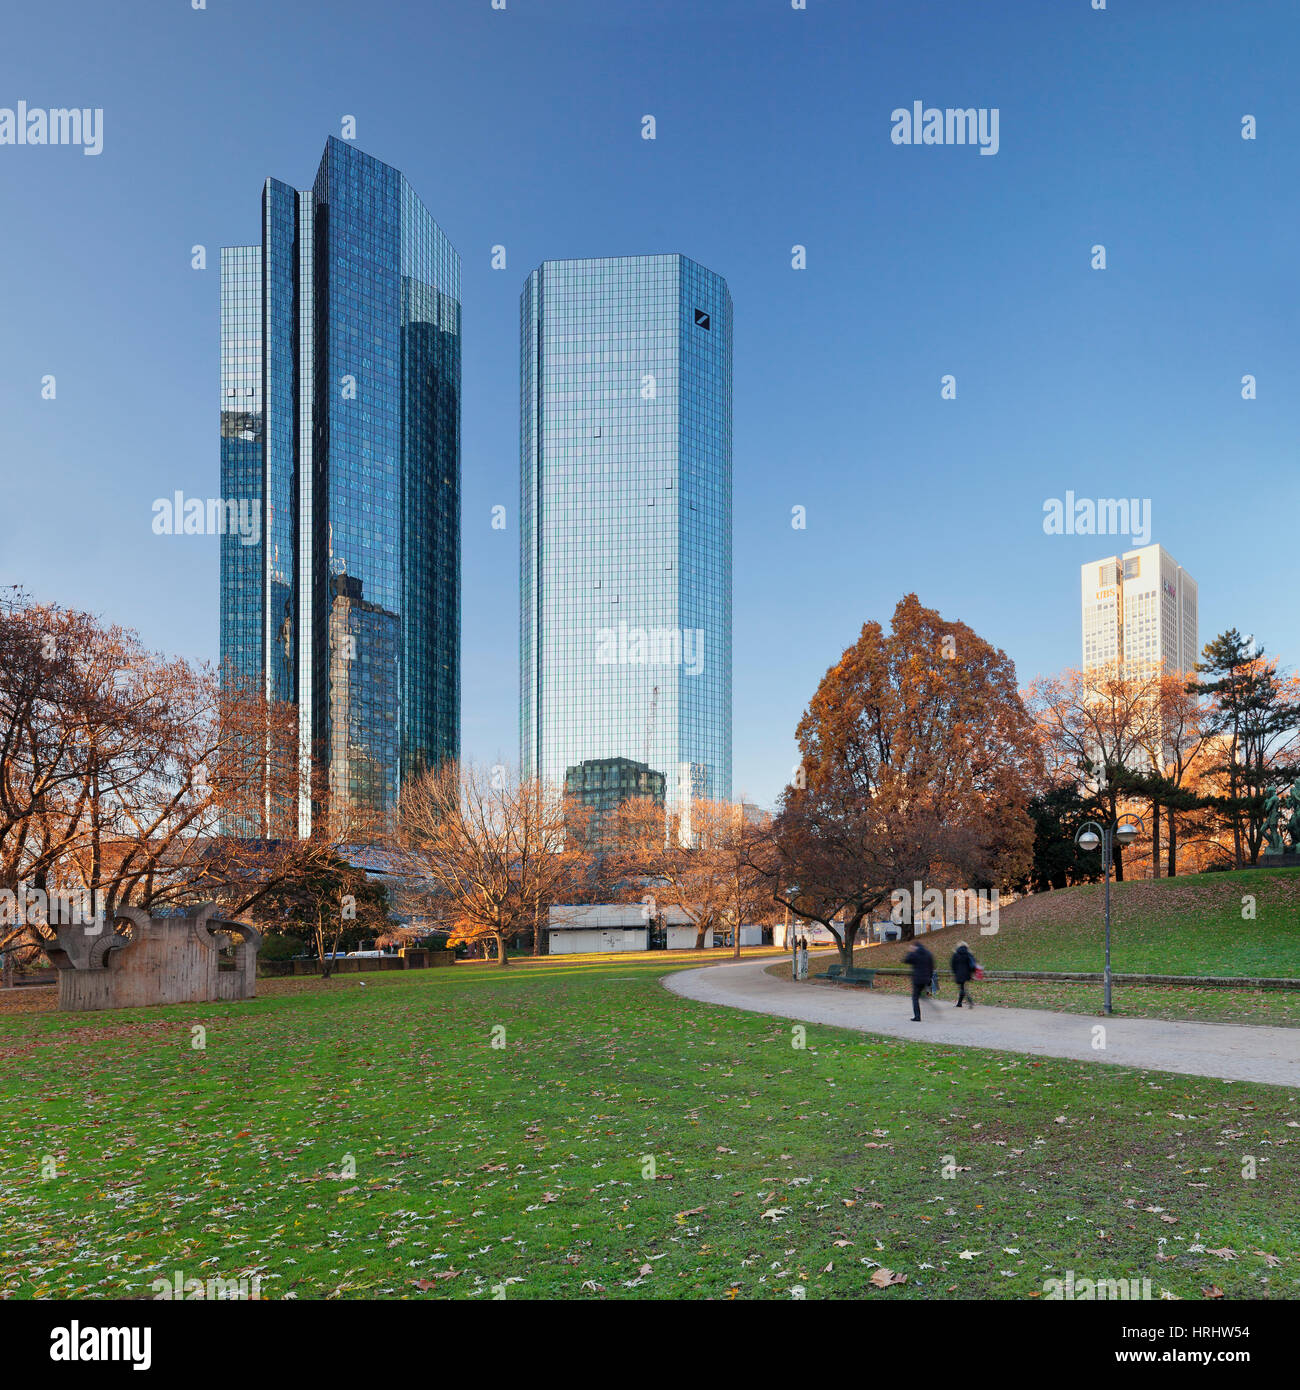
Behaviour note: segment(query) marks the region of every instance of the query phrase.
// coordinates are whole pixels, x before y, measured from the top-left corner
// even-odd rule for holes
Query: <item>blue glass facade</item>
[[[459,753],[460,258],[399,171],[331,137],[311,190],[299,191],[270,178],[263,192],[262,246],[223,251],[223,492],[255,471],[262,505],[259,584],[247,583],[238,567],[246,558],[222,549],[222,652],[231,669],[262,682],[269,696],[298,706],[301,762],[300,828],[311,828],[310,771],[314,759],[325,761],[331,795],[343,803],[385,812],[395,804],[403,774]],[[257,373],[255,437],[228,442],[226,392]],[[256,289],[250,289],[252,252],[258,254]]]
[[[220,459],[222,496],[227,499],[249,499],[262,512],[264,418],[262,404],[262,279],[260,246],[224,247],[221,253],[221,364]],[[241,683],[255,686],[263,679],[263,549],[260,531],[256,544],[247,544],[242,536],[230,531],[221,538],[220,567],[220,654],[223,672]]]
[[[668,809],[682,809],[689,796],[726,799],[731,797],[732,423],[732,305],[725,280],[681,255],[546,262],[528,277],[521,300],[521,761],[526,772],[558,785],[589,760],[628,759],[664,776]]]

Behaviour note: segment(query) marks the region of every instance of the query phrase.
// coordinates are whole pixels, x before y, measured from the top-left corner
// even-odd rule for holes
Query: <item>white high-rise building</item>
[[[1196,581],[1159,545],[1152,545],[1081,566],[1083,670],[1113,663],[1136,667],[1162,663],[1177,671],[1192,671],[1199,657]]]

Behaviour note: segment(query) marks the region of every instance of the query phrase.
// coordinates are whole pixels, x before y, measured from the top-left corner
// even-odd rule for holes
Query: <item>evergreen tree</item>
[[[1030,870],[1021,886],[1033,892],[1064,888],[1074,884],[1100,880],[1102,870],[1100,850],[1085,852],[1074,843],[1074,835],[1082,823],[1105,812],[1082,794],[1073,783],[1057,786],[1034,797],[1027,808],[1034,827],[1033,862]]]
[[[1222,823],[1232,831],[1234,867],[1257,864],[1264,837],[1265,804],[1269,791],[1290,781],[1300,770],[1286,755],[1286,742],[1300,724],[1300,705],[1294,680],[1280,674],[1276,660],[1266,659],[1264,647],[1232,628],[1206,644],[1197,671],[1204,678],[1191,688],[1210,699],[1209,728],[1219,738],[1221,751],[1209,769],[1227,789],[1208,799]]]

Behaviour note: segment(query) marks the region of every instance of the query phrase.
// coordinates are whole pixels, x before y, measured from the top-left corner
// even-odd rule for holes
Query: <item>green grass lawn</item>
[[[1300,868],[1208,874],[1112,885],[1112,968],[1116,973],[1277,977],[1300,978]],[[958,939],[967,939],[982,964],[995,970],[1100,971],[1103,965],[1103,886],[1083,885],[1066,890],[1028,897],[1002,910],[997,934],[981,935],[978,926],[949,928],[932,936],[945,959]],[[859,956],[873,964],[899,963],[908,946],[892,943],[859,950]]]
[[[263,1297],[750,1298],[1032,1298],[1050,1277],[1151,1279],[1155,1295],[1295,1298],[1300,1292],[1300,1244],[1293,1216],[1300,1152],[1300,1101],[1290,1090],[892,1040],[809,1026],[802,1050],[790,1023],[679,999],[662,988],[663,962],[438,970],[358,979],[264,981],[259,1000],[78,1016],[34,1012],[30,998],[0,1012],[0,1296],[148,1297],[153,1279],[261,1276]],[[881,1267],[908,1278],[883,1290],[868,1282]],[[191,1047],[193,1026],[206,1028],[206,1050]]]

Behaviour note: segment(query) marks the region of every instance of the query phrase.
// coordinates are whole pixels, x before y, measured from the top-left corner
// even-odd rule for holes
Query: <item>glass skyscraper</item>
[[[336,138],[329,139],[310,191],[267,179],[262,196],[261,245],[222,249],[221,479],[223,499],[253,498],[261,521],[258,539],[228,533],[221,550],[221,659],[228,678],[249,682],[299,710],[299,825],[304,834],[313,823],[310,770],[315,759],[326,767],[331,798],[381,812],[394,806],[404,775],[459,753],[461,261],[402,173]]]
[[[732,770],[732,303],[723,278],[679,254],[546,262],[528,277],[521,299],[521,759],[524,773],[562,787],[594,760],[624,759],[661,776],[668,810],[685,810],[690,798],[730,799]]]

